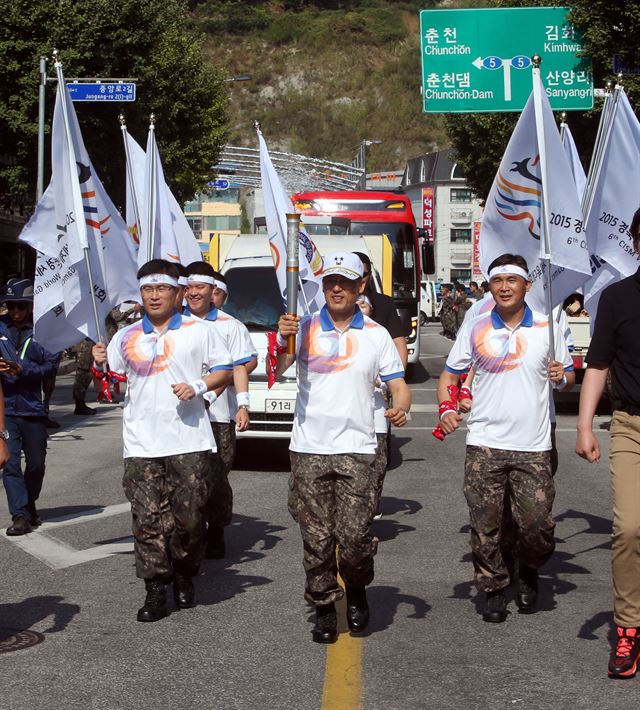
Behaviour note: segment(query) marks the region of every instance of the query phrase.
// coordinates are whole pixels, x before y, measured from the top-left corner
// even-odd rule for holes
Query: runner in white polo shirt
[[[474,367],[474,396],[468,428],[464,491],[469,506],[471,522],[471,543],[477,588],[487,594],[483,617],[485,621],[500,622],[506,620],[506,602],[503,591],[510,583],[509,573],[502,556],[500,543],[505,494],[518,530],[516,553],[519,561],[517,604],[523,613],[535,611],[538,583],[538,569],[554,551],[552,504],[555,495],[550,453],[549,380],[562,387],[570,387],[574,380],[573,365],[563,334],[554,322],[555,360],[550,362],[548,323],[547,317],[531,311],[523,299],[530,286],[526,261],[521,256],[506,254],[493,261],[489,270],[490,288],[496,303],[495,308],[464,323],[450,352],[438,388],[442,428],[448,435],[457,429],[462,418],[450,403],[446,387],[457,383],[459,375]]]
[[[283,351],[285,337],[296,334],[298,392],[291,443],[290,512],[300,525],[304,546],[304,566],[306,573],[305,599],[316,606],[316,622],[313,632],[314,642],[331,643],[337,639],[337,621],[334,603],[344,595],[337,578],[338,569],[346,585],[348,625],[352,632],[363,631],[370,617],[364,588],[373,580],[377,540],[370,535],[370,526],[377,502],[375,461],[374,390],[377,379],[387,383],[394,404],[385,414],[396,427],[405,425],[411,398],[398,352],[386,329],[362,314],[355,301],[363,288],[361,260],[352,253],[339,252],[325,256],[322,277],[326,304],[319,313],[302,317],[286,315],[279,319],[279,340],[278,373],[286,370],[294,359]]]
[[[211,455],[211,490],[206,514],[207,528],[205,555],[208,559],[219,559],[225,556],[224,527],[230,524],[232,517],[233,493],[228,479],[235,455],[236,441],[236,430],[245,431],[249,425],[249,405],[248,376],[257,366],[257,353],[247,329],[241,322],[212,305],[212,294],[217,287],[216,273],[209,263],[199,261],[188,265],[186,297],[188,306],[186,313],[202,319],[209,324],[231,355],[233,363],[233,385],[207,394],[205,398],[210,402],[208,412],[218,451]]]
[[[93,347],[94,361],[100,366],[107,361],[111,371],[127,376],[128,384],[123,416],[123,428],[125,469],[123,487],[132,507],[135,558],[137,575],[145,580],[147,592],[145,604],[138,612],[138,621],[154,622],[167,615],[165,584],[172,580],[174,597],[178,607],[186,608],[194,605],[193,575],[197,574],[203,551],[204,512],[207,501],[209,453],[216,447],[203,400],[204,392],[229,384],[232,378],[231,356],[219,344],[210,328],[200,320],[178,314],[175,309],[175,297],[178,286],[178,270],[175,264],[157,258],[140,267],[138,276],[145,315],[141,321],[118,331],[107,347],[99,343]]]

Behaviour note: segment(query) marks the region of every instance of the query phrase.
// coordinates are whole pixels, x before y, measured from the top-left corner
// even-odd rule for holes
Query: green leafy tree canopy
[[[144,146],[151,112],[156,115],[156,132],[166,178],[179,200],[189,198],[206,183],[217,160],[226,133],[228,93],[221,70],[204,63],[200,39],[190,30],[186,3],[181,0],[58,0],[0,0],[0,10],[4,29],[0,41],[0,194],[25,196],[30,200],[35,191],[37,164],[38,70],[39,56],[50,56],[53,48],[58,48],[66,77],[137,78],[137,99],[135,103],[75,104],[87,148],[105,185],[117,202],[121,202],[124,192],[124,160],[121,133],[117,117],[124,107],[128,131]],[[54,90],[50,83],[47,88],[47,132],[50,125],[54,100]],[[51,60],[48,66],[49,76],[55,76]]]

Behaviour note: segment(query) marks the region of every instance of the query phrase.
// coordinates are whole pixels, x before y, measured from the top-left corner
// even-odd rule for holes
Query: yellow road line
[[[327,646],[322,703],[321,710],[362,710],[364,697],[362,681],[362,661],[363,639],[350,635],[346,622],[346,597],[336,604],[338,617],[338,628],[339,636],[336,643]]]

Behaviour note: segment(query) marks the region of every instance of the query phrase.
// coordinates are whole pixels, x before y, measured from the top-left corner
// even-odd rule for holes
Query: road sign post
[[[425,10],[420,13],[421,33],[423,111],[427,113],[518,112],[522,110],[531,92],[531,58],[535,53],[542,57],[541,74],[552,108],[560,110],[587,110],[593,108],[593,88],[591,60],[578,56],[582,51],[581,38],[573,24],[568,20],[569,8],[547,7],[530,7],[505,9]]]

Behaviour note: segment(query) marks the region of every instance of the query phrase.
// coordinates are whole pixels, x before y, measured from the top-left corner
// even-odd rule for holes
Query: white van
[[[424,326],[427,322],[436,320],[438,319],[441,305],[437,299],[436,286],[435,282],[428,280],[422,280],[420,290],[420,325]]]

